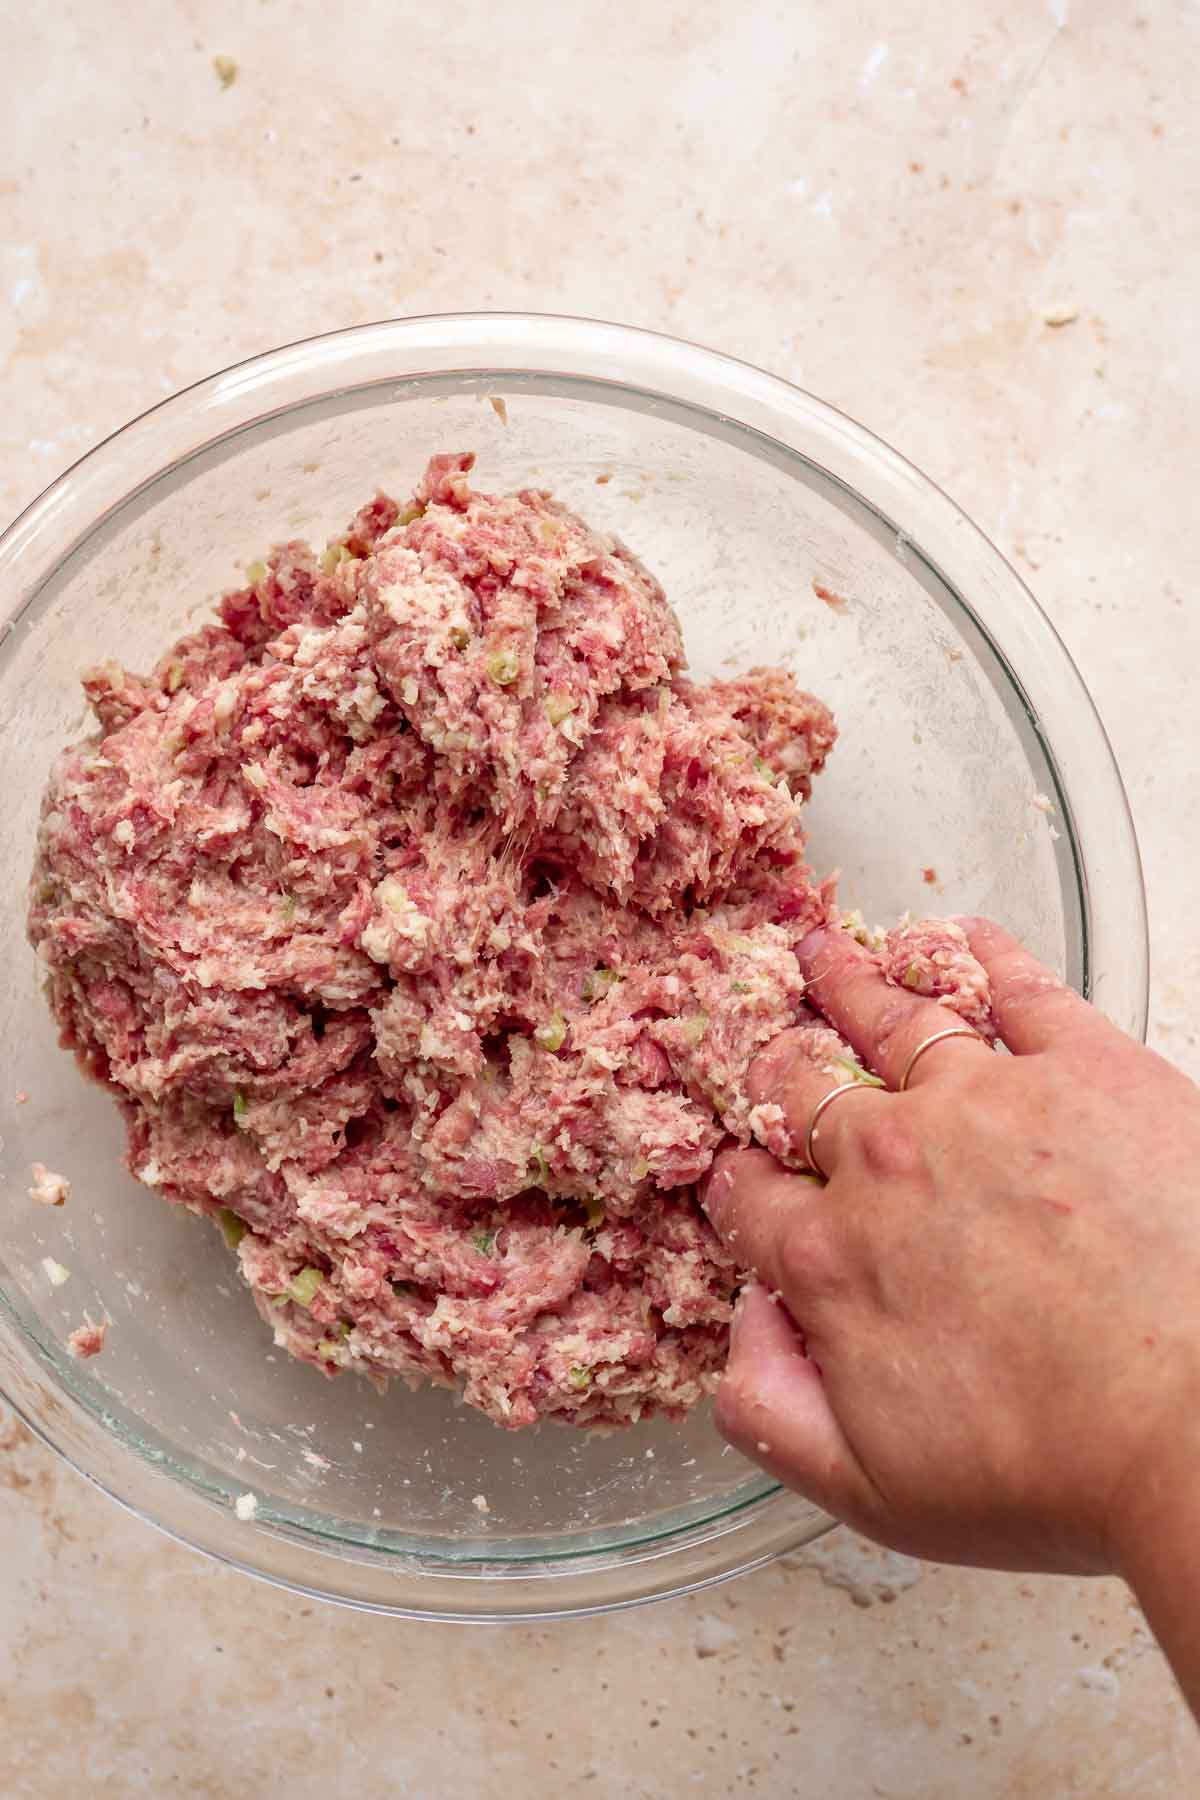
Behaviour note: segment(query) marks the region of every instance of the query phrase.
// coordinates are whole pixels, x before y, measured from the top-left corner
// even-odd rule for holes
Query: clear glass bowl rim
[[[103,440],[49,485],[0,536],[0,643],[9,635],[59,563],[146,488],[216,443],[325,395],[390,384],[398,391],[431,376],[575,378],[664,399],[743,430],[817,466],[847,488],[905,548],[908,565],[937,574],[997,656],[1054,773],[1057,805],[1080,904],[1083,942],[1078,986],[1128,1030],[1144,1037],[1148,1002],[1147,924],[1140,860],[1128,802],[1105,730],[1067,649],[1018,574],[950,499],[911,464],[859,424],[813,395],[753,365],[663,334],[584,318],[517,312],[481,312],[400,318],[333,331],[251,357],[172,395]],[[829,1526],[804,1503],[778,1487],[708,1523],[665,1532],[650,1543],[507,1567],[332,1550],[329,1541],[264,1523],[248,1528],[222,1506],[143,1458],[54,1383],[45,1364],[7,1316],[0,1334],[0,1389],[31,1429],[101,1490],[169,1535],[233,1566],[306,1595],[400,1616],[477,1622],[579,1616],[702,1588],[795,1549]]]

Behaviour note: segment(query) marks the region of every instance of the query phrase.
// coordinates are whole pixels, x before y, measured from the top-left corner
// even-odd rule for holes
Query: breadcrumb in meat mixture
[[[453,1384],[494,1420],[515,1428],[550,1416],[587,1426],[683,1412],[710,1390],[723,1361],[738,1270],[699,1210],[693,1189],[725,1135],[747,1142],[753,1125],[743,1079],[753,1054],[796,1018],[804,989],[793,948],[834,913],[833,891],[806,868],[801,808],[836,736],[828,709],[776,669],[702,685],[686,679],[679,626],[657,581],[620,542],[593,531],[542,490],[487,496],[469,486],[470,455],[436,455],[407,507],[380,493],[320,555],[298,540],[282,545],[144,677],[107,663],[83,677],[100,730],[61,756],[44,802],[29,921],[64,1040],[119,1099],[128,1126],[128,1165],[146,1186],[219,1222],[278,1344],[321,1369]],[[965,969],[938,960],[936,935],[905,949],[920,990],[948,997]]]

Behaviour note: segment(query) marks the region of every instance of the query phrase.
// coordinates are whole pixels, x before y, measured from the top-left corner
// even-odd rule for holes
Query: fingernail
[[[746,1305],[751,1291],[757,1284],[752,1276],[738,1292],[734,1302],[731,1319],[731,1332],[736,1334],[739,1329]]]
[[[717,1167],[703,1177],[699,1185],[697,1196],[701,1208],[708,1216],[712,1200],[719,1200],[723,1191],[732,1185],[733,1177],[731,1171],[723,1167]]]

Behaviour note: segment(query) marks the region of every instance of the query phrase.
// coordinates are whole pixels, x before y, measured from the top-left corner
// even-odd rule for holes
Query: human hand
[[[828,1184],[786,1170],[763,1150],[724,1152],[703,1195],[712,1223],[759,1278],[740,1301],[716,1419],[726,1437],[784,1482],[873,1538],[915,1555],[1008,1568],[1128,1573],[1139,1543],[1162,1527],[1171,1496],[1200,1476],[1200,1090],[1158,1056],[1122,1035],[994,924],[961,921],[992,982],[994,1011],[1010,1057],[955,1035],[920,1056],[905,1094],[865,1088],[840,1098],[823,1113],[816,1150]],[[916,1045],[956,1021],[935,1003],[886,985],[874,961],[843,932],[823,931],[801,946],[810,1000],[894,1090]],[[817,1103],[836,1084],[787,1033],[759,1057],[750,1075],[753,1100],[779,1104],[798,1152]]]

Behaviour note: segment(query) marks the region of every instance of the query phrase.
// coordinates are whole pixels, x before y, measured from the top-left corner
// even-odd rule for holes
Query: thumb
[[[732,1445],[783,1483],[838,1518],[856,1523],[867,1520],[875,1493],[835,1417],[817,1364],[806,1355],[800,1334],[782,1302],[771,1299],[764,1288],[754,1283],[743,1291],[733,1323],[729,1361],[715,1401],[715,1419],[719,1431]]]

